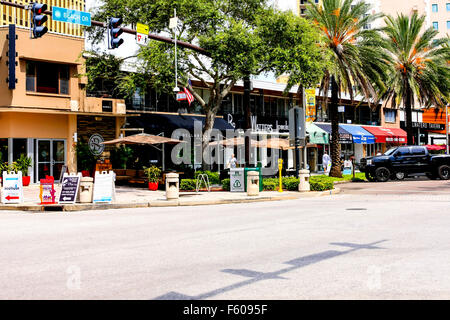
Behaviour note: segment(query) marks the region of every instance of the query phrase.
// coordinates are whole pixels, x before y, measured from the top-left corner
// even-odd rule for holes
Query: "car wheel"
[[[376,180],[379,182],[385,182],[389,180],[390,176],[390,170],[385,167],[379,167],[381,168],[377,168],[375,172]]]
[[[369,172],[365,172],[365,176],[368,181],[371,182],[375,182],[376,180],[376,178]]]
[[[447,180],[450,179],[450,167],[446,165],[441,165],[438,169],[438,174],[439,178],[443,180]]]
[[[403,180],[405,177],[406,176],[404,172],[396,172],[395,174],[395,178],[398,180]]]

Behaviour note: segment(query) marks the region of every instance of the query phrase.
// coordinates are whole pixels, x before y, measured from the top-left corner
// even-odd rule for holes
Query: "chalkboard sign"
[[[58,203],[72,203],[72,204],[76,202],[81,178],[81,173],[68,175],[69,174],[65,173],[62,178],[61,185],[61,190]]]
[[[95,174],[94,188],[93,197],[93,203],[111,203],[115,198],[115,183],[114,185],[115,175],[113,171],[110,171],[108,174],[106,171],[100,172],[96,171]]]
[[[3,173],[3,182],[2,195],[1,199],[3,204],[18,203],[23,203],[23,193],[22,176],[22,172],[20,171],[17,173],[7,173],[5,170]]]

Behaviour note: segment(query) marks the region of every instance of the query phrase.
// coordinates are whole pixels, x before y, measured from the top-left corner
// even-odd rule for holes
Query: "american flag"
[[[185,95],[186,93],[186,100],[188,101],[189,107],[190,105],[194,100],[194,97],[189,90],[185,87],[184,90]]]

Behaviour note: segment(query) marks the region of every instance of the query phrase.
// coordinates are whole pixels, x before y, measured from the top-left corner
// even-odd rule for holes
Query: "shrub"
[[[211,185],[214,184],[220,184],[221,182],[219,177],[219,173],[215,172],[207,171],[199,171],[195,172],[194,178],[196,178],[201,174],[205,174],[208,176],[209,182]]]
[[[298,191],[299,179],[298,179],[294,177],[284,177],[282,183],[283,181],[283,186],[286,190],[291,191]]]
[[[227,179],[223,179],[222,182],[222,189],[225,191],[230,191],[230,180],[228,177]]]
[[[310,190],[313,191],[320,191],[331,190],[334,188],[334,184],[333,181],[311,181],[310,179]]]
[[[275,191],[277,188],[278,184],[274,181],[268,180],[269,179],[264,179],[263,182],[263,190],[266,191]]]
[[[180,182],[180,190],[182,190],[187,191],[196,190],[196,179],[182,179]]]

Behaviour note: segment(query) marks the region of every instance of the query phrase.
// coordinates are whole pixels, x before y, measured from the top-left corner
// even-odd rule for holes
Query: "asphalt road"
[[[213,206],[97,211],[77,213],[0,213],[0,299],[410,299],[450,299],[450,182],[421,179],[398,182],[341,184],[342,194],[289,201]]]

